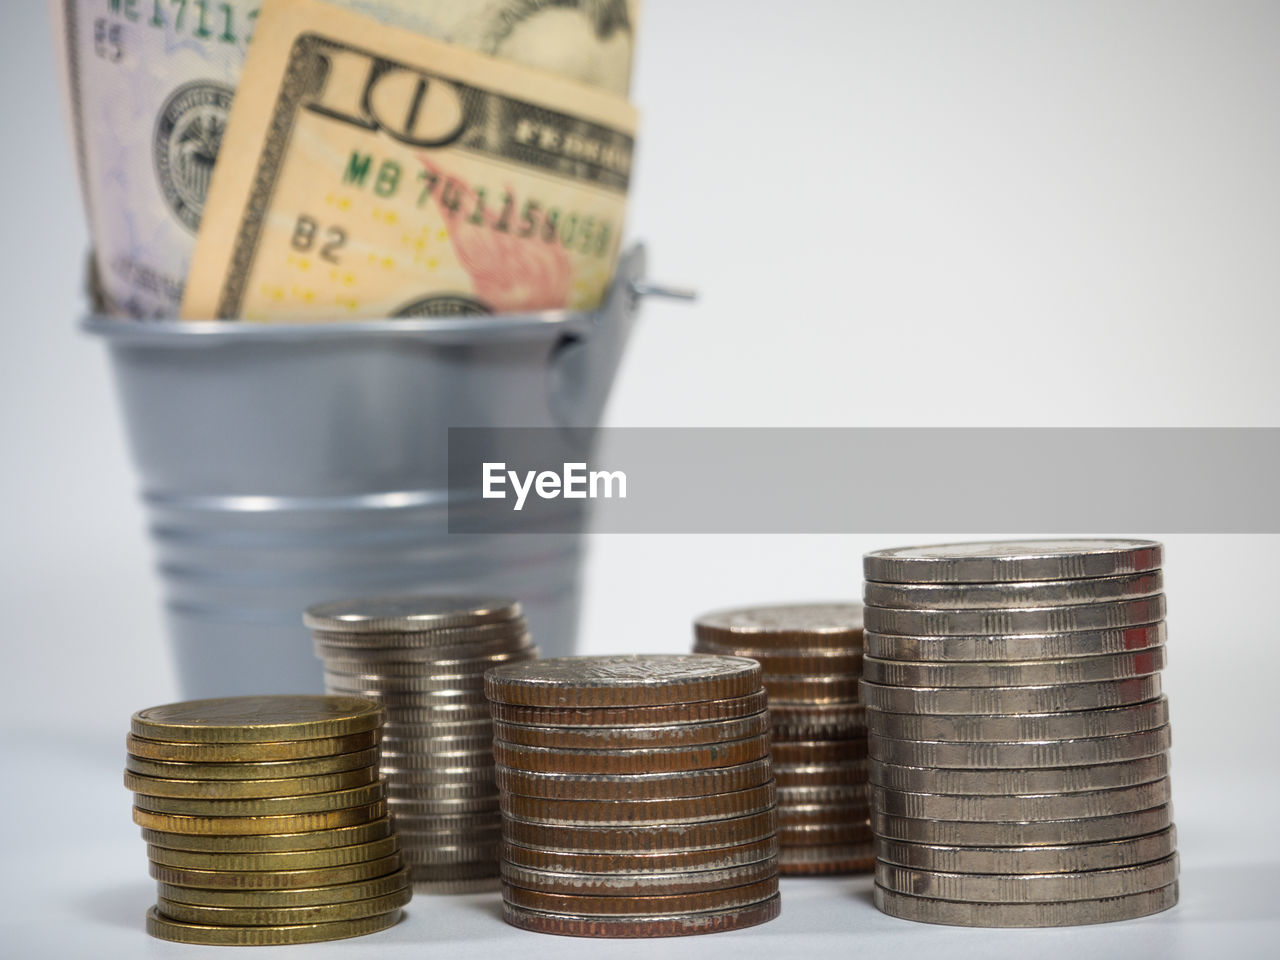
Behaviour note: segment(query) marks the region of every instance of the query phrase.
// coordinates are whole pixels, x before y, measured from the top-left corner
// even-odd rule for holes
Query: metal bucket
[[[508,595],[523,602],[536,640],[549,656],[573,652],[577,625],[583,540],[573,535],[522,534],[450,536],[447,532],[447,431],[448,427],[597,425],[643,294],[644,250],[637,246],[623,257],[607,302],[599,311],[315,325],[140,322],[94,317],[83,326],[107,341],[164,585],[168,622],[184,697],[323,690],[322,673],[300,614],[310,604],[354,595],[443,592]]]

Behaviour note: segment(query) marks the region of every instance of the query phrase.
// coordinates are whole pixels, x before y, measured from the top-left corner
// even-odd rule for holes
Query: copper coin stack
[[[742,658],[691,655],[635,655],[558,658],[490,670],[485,685],[495,723],[494,746],[503,813],[503,890],[505,919],[512,925],[537,932],[592,937],[653,937],[688,935],[743,928],[771,920],[779,914],[776,795],[768,751],[768,717],[759,664]]]
[[[1056,926],[1114,921],[1156,913],[1177,903],[1178,862],[1170,799],[1168,701],[1160,694],[1166,637],[1161,544],[1142,540],[1037,540],[913,547],[873,552],[864,557],[866,637],[863,689],[869,729],[872,816],[877,851],[875,902],[887,914],[920,921],[975,926]]]
[[[874,867],[866,770],[867,743],[864,713],[858,694],[863,652],[863,615],[861,604],[817,603],[743,608],[707,614],[695,620],[695,652],[751,657],[761,663],[771,719],[773,768],[778,787],[780,871],[787,875],[869,871]]]
[[[151,875],[159,882],[159,900],[147,915],[147,929],[156,938],[200,944],[257,945],[317,942],[367,934],[396,924],[413,891],[386,808],[385,789],[377,764],[382,711],[369,700],[349,697],[277,696],[194,701],[149,708],[133,715],[124,784],[135,793],[134,817],[147,841]]]
[[[493,666],[530,660],[538,655],[518,603],[501,598],[419,597],[357,599],[312,606],[303,620],[312,631],[316,652],[324,661],[326,690],[361,696],[380,702],[386,714],[382,745],[382,772],[388,783],[388,803],[418,892],[449,894],[497,888],[501,824],[492,746],[493,728],[483,690],[483,673]]]

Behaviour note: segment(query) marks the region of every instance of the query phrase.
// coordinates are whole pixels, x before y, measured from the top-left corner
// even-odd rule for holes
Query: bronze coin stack
[[[359,697],[267,696],[194,701],[149,708],[133,715],[124,784],[135,793],[134,819],[147,842],[151,876],[159,882],[158,903],[147,913],[147,931],[159,939],[214,945],[259,945],[318,942],[372,933],[395,925],[413,893],[387,809],[377,760],[382,714],[377,705]]]
[[[493,728],[483,690],[483,673],[492,666],[525,661],[538,656],[519,604],[507,599],[447,596],[354,599],[312,606],[303,619],[313,633],[315,649],[323,661],[327,691],[367,697],[381,704],[387,716],[382,740],[382,772],[388,783],[388,803],[417,892],[450,894],[497,888],[501,824],[492,747]]]
[[[1178,868],[1169,776],[1170,714],[1160,688],[1166,638],[1161,544],[1145,540],[1033,540],[940,545],[877,551],[864,557],[867,642],[863,687],[868,716],[873,820],[877,851],[875,902],[886,914],[926,922],[989,927],[1054,926],[1105,922],[1153,914],[1176,904]]]
[[[490,670],[485,687],[495,722],[494,746],[503,814],[503,913],[509,924],[537,932],[592,937],[654,937],[699,934],[747,927],[773,919],[779,913],[776,796],[768,750],[768,717],[759,664],[740,658],[692,655],[634,655],[557,658]]]
[[[773,768],[778,787],[780,871],[785,874],[818,874],[869,871],[874,867],[866,768],[867,732],[858,686],[862,671],[863,639],[862,606],[852,603],[814,603],[743,608],[710,613],[695,620],[695,651],[752,658],[761,663],[771,719]]]

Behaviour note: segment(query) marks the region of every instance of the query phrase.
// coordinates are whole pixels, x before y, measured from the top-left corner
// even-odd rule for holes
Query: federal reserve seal
[[[157,121],[154,139],[154,157],[159,187],[166,201],[178,220],[194,233],[198,229],[214,166],[228,118],[234,91],[226,85],[205,81],[197,81],[178,87],[164,104]]]
[[[424,298],[410,303],[399,310],[393,315],[397,318],[431,318],[482,315],[492,314],[492,310],[481,302],[462,295],[442,294]]]

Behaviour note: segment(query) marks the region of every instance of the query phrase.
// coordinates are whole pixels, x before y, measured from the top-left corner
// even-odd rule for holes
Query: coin
[[[170,867],[225,871],[259,871],[313,869],[337,866],[378,859],[392,855],[400,849],[400,839],[393,834],[377,840],[345,846],[302,851],[274,852],[210,852],[175,850],[149,843],[147,850],[148,858],[154,863]]]
[[[349,826],[285,834],[232,835],[182,834],[146,828],[140,832],[147,843],[173,850],[227,854],[267,854],[275,852],[295,852],[340,848],[367,843],[392,836],[392,822],[385,817]]]
[[[867,582],[864,588],[864,603],[868,606],[914,610],[968,610],[990,608],[1048,607],[1150,597],[1163,591],[1163,578],[1159,570],[1097,578],[1059,579],[1005,583],[949,583],[903,584]]]
[[[301,833],[354,825],[380,819],[387,814],[387,802],[382,800],[362,806],[330,811],[278,816],[197,816],[160,813],[133,807],[133,822],[144,828],[179,834],[208,834],[221,836]]]
[[[926,740],[960,742],[1034,740],[1061,740],[1113,736],[1151,730],[1169,723],[1168,700],[1161,697],[1144,703],[1112,708],[1077,712],[1003,716],[976,716],[916,715],[873,712],[874,725],[877,735],[904,740]]]
[[[862,648],[808,649],[797,649],[784,653],[778,653],[767,647],[752,647],[739,644],[715,644],[697,640],[693,652],[750,658],[760,662],[765,680],[771,676],[860,676],[862,668]]]
[[[824,764],[841,763],[860,760],[868,756],[868,741],[864,739],[852,739],[850,740],[821,740],[778,742],[772,743],[771,754],[774,762],[781,765],[800,764]]]
[[[968,662],[1052,660],[1130,652],[1161,646],[1167,641],[1167,625],[1161,621],[1124,628],[1014,636],[954,636],[946,637],[900,636],[867,632],[866,656],[880,659],[925,662]]]
[[[466,766],[411,769],[383,766],[383,774],[391,778],[388,788],[388,797],[405,796],[418,798],[428,793],[438,794],[451,787],[456,788],[459,793],[475,794],[494,788],[495,767],[491,763],[486,766]]]
[[[384,896],[338,904],[277,908],[242,908],[192,905],[161,898],[156,905],[157,911],[166,918],[182,922],[215,926],[285,926],[359,919],[388,913],[406,905],[412,897],[412,888],[407,886],[403,890]]]
[[[415,743],[426,740],[448,737],[455,737],[465,739],[492,738],[492,721],[487,717],[477,719],[456,721],[446,720],[413,724],[396,722],[389,719],[383,729],[383,743],[386,750],[393,751],[400,749],[396,744]]]
[[[871,824],[877,836],[919,843],[955,846],[1032,846],[1095,842],[1140,836],[1161,830],[1173,824],[1171,806],[1167,804],[1147,810],[1085,819],[1046,821],[1006,821],[994,822],[926,820],[889,816],[872,809]]]
[[[147,912],[147,933],[159,939],[185,943],[212,945],[268,945],[312,943],[360,936],[386,929],[397,924],[403,915],[399,909],[383,914],[359,919],[281,926],[221,926],[189,923],[165,918],[153,907]]]
[[[865,608],[867,630],[878,633],[912,636],[946,636],[1039,634],[1123,628],[1150,623],[1165,618],[1165,596],[1159,595],[1138,599],[1047,607],[955,610],[908,610],[869,606]]]
[[[879,910],[896,917],[923,922],[980,927],[1049,927],[1103,923],[1151,915],[1173,907],[1178,901],[1178,884],[1174,883],[1162,888],[1121,897],[1048,903],[964,903],[932,899],[888,891],[878,886],[873,887],[873,899]]]
[[[1164,645],[1167,640],[1167,624],[1163,621],[1124,628],[1013,636],[956,636],[946,637],[900,636],[867,632],[866,656],[880,659],[919,662],[975,662],[1053,660],[1131,652]]]
[[[389,798],[388,806],[397,823],[407,816],[432,817],[493,812],[496,817],[499,808],[497,790],[493,794],[477,797],[412,799],[396,797]]]
[[[495,668],[485,674],[485,692],[489,700],[503,703],[549,707],[616,707],[630,705],[659,705],[742,697],[761,689],[761,668],[757,662],[743,658],[690,655],[639,654],[631,655],[555,658]]]
[[[767,707],[767,694],[762,688],[745,696],[714,700],[644,706],[577,708],[538,707],[491,702],[489,706],[493,721],[552,726],[616,726],[697,723],[738,718],[759,713]]]
[[[248,762],[278,762],[329,759],[339,755],[356,753],[378,746],[379,731],[374,729],[348,736],[249,743],[227,743],[171,742],[152,740],[129,734],[126,744],[128,753],[135,757],[158,761],[233,764]]]
[[[780,649],[787,648],[858,648],[862,642],[863,618],[861,605],[854,603],[808,603],[750,607],[712,612],[699,617],[693,625],[697,641],[725,644],[746,644],[758,648]]]
[[[855,703],[858,698],[858,682],[860,678],[856,675],[803,677],[770,675],[763,680],[772,704],[802,704]]]
[[[504,902],[520,908],[581,916],[665,916],[689,914],[753,905],[776,894],[778,889],[778,879],[775,873],[768,878],[736,887],[670,895],[620,896],[602,894],[588,895],[564,894],[530,889],[503,882]]]
[[[1098,657],[1010,662],[1000,661],[985,663],[911,663],[867,658],[864,677],[869,682],[897,686],[926,687],[1007,687],[1043,684],[1075,684],[1150,675],[1162,669],[1166,664],[1165,648],[1161,646],[1131,653],[1111,654]]]
[[[388,732],[393,730],[402,735],[405,727],[436,724],[441,723],[454,724],[470,721],[486,721],[490,719],[488,706],[482,702],[438,702],[431,705],[386,704]]]
[[[416,756],[431,755],[438,753],[472,752],[490,750],[493,737],[492,727],[485,732],[468,737],[454,735],[411,739],[398,737],[383,740],[383,754],[393,756],[403,755]]]
[[[1100,709],[1137,703],[1158,698],[1162,692],[1160,675],[1088,683],[1015,687],[951,688],[885,686],[862,681],[861,693],[863,701],[870,709],[894,713],[1001,715],[1050,713]]]
[[[151,740],[174,741],[185,743],[269,742],[285,740],[340,737],[376,729],[384,718],[377,704],[359,698],[335,696],[276,695],[223,698],[182,702],[144,709],[132,715],[131,730],[135,736]]]
[[[574,895],[599,895],[625,897],[641,897],[656,894],[672,895],[696,893],[742,886],[778,876],[777,856],[744,865],[720,869],[671,872],[617,873],[579,873],[533,869],[506,862],[502,864],[502,877],[514,886],[534,890]]]
[[[485,875],[497,874],[501,840],[500,835],[490,838],[482,837],[467,843],[450,843],[434,842],[427,844],[407,844],[404,854],[405,860],[412,868],[483,864]]]
[[[868,777],[871,782],[892,789],[911,792],[994,795],[1068,793],[1127,786],[1155,781],[1168,775],[1170,770],[1168,755],[1161,753],[1150,757],[1116,763],[1045,769],[999,770],[940,769],[901,766],[868,760]]]
[[[1145,836],[1091,843],[1044,846],[968,847],[916,844],[881,838],[876,841],[876,855],[885,862],[924,869],[973,874],[1068,873],[1148,863],[1168,856],[1176,851],[1176,829],[1171,827]]]
[[[609,874],[642,875],[720,870],[758,863],[778,856],[779,846],[776,837],[771,836],[741,844],[708,848],[700,850],[666,852],[648,851],[597,853],[548,850],[523,846],[509,842],[503,843],[503,859],[511,866],[554,872],[564,872],[594,875]]]
[[[369,689],[378,691],[380,695],[403,694],[420,694],[438,697],[465,692],[474,697],[478,697],[483,689],[483,674],[464,676],[432,673],[427,675],[397,676],[383,675],[367,672],[352,674],[341,673],[331,669],[327,663],[323,678],[327,689]]]
[[[773,810],[747,816],[699,823],[669,826],[629,826],[624,828],[594,827],[536,824],[505,817],[503,821],[503,838],[509,843],[549,850],[562,850],[594,853],[613,852],[700,850],[743,844],[771,837],[777,830],[777,813]]]
[[[326,680],[326,688],[348,696],[362,697],[382,703],[389,716],[404,710],[413,711],[434,710],[442,706],[448,708],[452,707],[473,711],[480,706],[478,689],[449,689],[429,691],[403,691],[383,686],[375,686],[356,683],[341,683],[335,678],[329,676]]]
[[[364,651],[345,651],[341,657],[335,654],[323,655],[325,670],[339,676],[372,676],[382,678],[402,677],[407,678],[421,677],[427,669],[434,677],[479,677],[490,667],[514,661],[521,661],[536,656],[537,649],[534,645],[511,650],[509,644],[503,649],[474,656],[444,658],[424,655],[416,660],[390,659],[376,659],[365,655]]]
[[[171,867],[153,862],[149,865],[150,876],[165,883],[204,889],[269,890],[297,889],[348,883],[385,876],[401,869],[404,862],[398,852],[379,859],[321,868],[289,870],[227,871]]]
[[[292,797],[307,794],[341,791],[373,783],[378,777],[378,768],[372,766],[345,772],[320,776],[274,780],[177,780],[142,776],[129,771],[125,771],[124,786],[134,792],[154,797],[223,799],[278,798]]]
[[[779,825],[778,837],[784,852],[796,847],[841,846],[870,844],[873,838],[872,829],[865,819],[854,822],[826,824]]]
[[[136,775],[174,780],[220,780],[224,781],[277,780],[330,775],[377,766],[380,754],[377,746],[356,752],[325,757],[275,762],[199,762],[154,760],[131,755],[126,756],[126,769]]]
[[[796,740],[828,740],[864,738],[867,731],[864,708],[860,705],[842,704],[827,704],[802,707],[775,704],[770,707],[770,721],[774,740],[780,742]]]
[[[1055,539],[946,544],[880,550],[863,555],[864,576],[867,580],[891,583],[995,583],[1104,577],[1155,570],[1162,566],[1163,548],[1159,542],[1146,540]]]
[[[598,749],[620,749],[693,745],[730,741],[762,735],[769,732],[770,715],[767,710],[741,718],[700,723],[609,727],[562,727],[494,722],[494,734],[505,742],[520,745],[567,748]]]
[[[483,747],[473,750],[441,751],[418,753],[398,753],[390,751],[382,751],[382,765],[384,769],[393,769],[401,773],[461,768],[490,767],[494,761],[492,748]]]
[[[778,801],[780,808],[816,804],[849,804],[866,805],[869,801],[869,790],[866,782],[856,784],[845,784],[791,787],[778,788]]]
[[[869,872],[874,868],[875,860],[873,843],[868,842],[823,846],[811,845],[806,846],[790,845],[783,849],[779,859],[780,874],[788,875],[803,875]]]
[[[964,874],[925,870],[878,862],[875,871],[875,883],[884,889],[937,899],[967,902],[1053,902],[1075,900],[1090,900],[1129,895],[1162,888],[1176,882],[1178,874],[1178,857],[1173,854],[1151,863],[1071,873],[1043,874]]]
[[[855,824],[864,826],[869,823],[870,806],[866,797],[860,801],[849,803],[801,803],[781,805],[778,808],[780,827],[784,829],[795,827],[817,827],[840,826]]]
[[[1069,740],[1046,740],[1042,741],[958,743],[888,739],[871,733],[867,740],[870,754],[880,761],[906,766],[978,769],[989,768],[1062,767],[1066,766],[1111,763],[1151,756],[1169,749],[1171,742],[1170,727],[1165,725],[1152,730],[1116,736]]]
[[[351,661],[380,667],[384,664],[407,667],[420,663],[456,662],[501,654],[534,654],[537,650],[527,629],[527,623],[521,618],[508,623],[476,628],[408,634],[331,635],[315,634],[313,648],[316,655],[324,661]]]
[[[868,770],[866,759],[853,761],[818,764],[773,764],[773,770],[779,789],[865,784]]]
[[[164,882],[157,883],[158,896],[162,899],[197,905],[237,908],[280,908],[344,903],[389,895],[403,890],[410,883],[408,867],[394,873],[363,881],[302,889],[271,890],[267,889],[210,889],[190,887]]]
[[[536,772],[589,773],[640,773],[700,769],[746,763],[769,755],[769,736],[764,735],[730,742],[682,747],[649,748],[621,751],[599,750],[562,750],[514,745],[495,739],[493,749],[495,761],[500,765]]]
[[[531,798],[513,794],[505,794],[501,803],[504,814],[524,821],[556,824],[593,825],[629,825],[693,823],[748,815],[773,808],[776,803],[776,791],[772,782],[764,785],[709,797],[638,800],[629,801]]]
[[[534,797],[559,798],[569,796],[586,800],[633,800],[707,796],[732,792],[764,784],[771,779],[771,764],[767,757],[731,766],[649,774],[563,774],[551,772],[529,772],[499,765],[496,769],[496,782],[500,788],[511,793]]]
[[[424,883],[438,884],[442,881],[452,883],[483,878],[498,877],[499,869],[496,855],[492,853],[483,860],[475,862],[457,862],[438,864],[414,864],[410,869],[415,889]]]
[[[1069,820],[1144,810],[1170,802],[1171,794],[1169,778],[1164,778],[1150,783],[1077,793],[1006,796],[984,796],[905,793],[872,786],[871,798],[877,810],[885,815],[940,820],[997,821]]]
[[[500,888],[500,877],[496,874],[490,877],[434,880],[414,880],[413,887],[415,894],[441,895],[455,895],[485,892],[498,892]]]
[[[332,811],[368,805],[385,797],[385,783],[380,780],[369,784],[344,790],[298,796],[266,797],[247,799],[213,799],[161,796],[155,796],[139,793],[135,794],[135,807],[149,812],[176,814],[194,817],[271,817]]]
[[[410,634],[419,632],[484,625],[514,620],[521,615],[521,605],[508,599],[470,596],[415,596],[411,597],[371,597],[317,604],[307,609],[303,617],[304,625],[309,629],[326,635],[331,633],[343,636],[357,634]]]
[[[603,917],[562,915],[521,908],[504,900],[503,915],[507,923],[522,929],[557,935],[599,938],[635,938],[695,935],[741,929],[770,921],[780,914],[780,899],[775,895],[761,903],[724,910],[716,910],[677,916],[633,916],[613,918]]]

